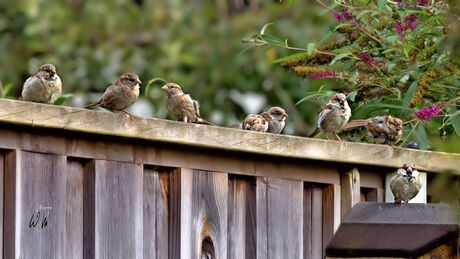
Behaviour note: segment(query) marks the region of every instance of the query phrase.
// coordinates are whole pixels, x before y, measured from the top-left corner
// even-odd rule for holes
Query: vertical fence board
[[[313,187],[312,190],[312,247],[312,259],[323,259],[322,252],[322,246],[323,248],[322,242],[323,238],[322,237],[322,202],[323,204],[322,197],[322,187]]]
[[[8,232],[5,238],[5,258],[65,258],[65,223],[66,214],[65,210],[66,176],[66,160],[65,156],[18,151],[7,153],[5,183],[6,183],[5,196],[6,213],[4,222]]]
[[[159,171],[149,168],[144,168],[143,193],[143,223],[144,247],[143,254],[144,258],[159,259],[168,258],[168,209],[169,203],[168,199],[169,193],[169,172]]]
[[[265,210],[257,208],[257,245],[257,258],[301,258],[303,254],[303,182],[301,181],[272,178],[260,179],[257,184],[257,189],[266,189],[256,193],[266,196],[257,197],[257,202],[265,203]],[[266,232],[266,245],[262,244],[265,240],[264,235]],[[263,227],[259,233],[259,225]],[[259,236],[263,241],[259,243]],[[262,250],[266,247],[266,254]],[[263,256],[258,256],[260,251]],[[260,208],[264,208],[263,204]]]
[[[96,248],[95,250],[96,258],[141,258],[143,253],[143,234],[142,230],[143,218],[143,208],[142,204],[143,186],[143,169],[141,164],[96,160],[95,185],[96,189],[95,196],[95,238]]]
[[[256,234],[255,191],[255,178],[238,176],[233,176],[229,178],[228,201],[228,258],[243,258],[251,259],[256,257]]]
[[[304,249],[303,258],[308,259],[306,258],[311,258],[313,257],[312,252],[312,187],[306,184],[304,188],[303,209],[303,222],[304,220],[303,227]]]
[[[361,198],[360,195],[361,190],[360,189],[360,176],[359,172],[357,168],[353,168],[353,169],[341,175],[341,181],[341,220],[345,219],[345,218],[349,213],[354,205],[359,202]]]
[[[3,255],[3,224],[4,206],[4,163],[5,165],[4,158],[4,154],[2,153],[0,153],[0,255],[4,256]]]
[[[366,195],[366,201],[371,202],[383,202],[384,200],[384,192],[383,188],[373,188],[375,189],[371,189]]]
[[[340,185],[329,185],[324,187],[322,196],[323,204],[322,215],[323,213],[323,231],[322,235],[323,241],[323,255],[325,255],[325,250],[328,244],[332,238],[335,232],[338,228],[340,223]]]
[[[68,160],[67,163],[66,196],[66,245],[65,243],[66,254],[65,258],[83,258],[83,226],[84,228],[83,219],[83,165],[80,161]]]
[[[96,236],[96,219],[95,215],[96,211],[95,207],[96,203],[96,184],[95,182],[96,162],[93,160],[84,164],[83,169],[83,208],[82,206],[83,214],[83,258],[87,258],[89,259],[96,258],[96,242],[95,244]]]
[[[169,195],[170,203],[168,219],[168,252],[169,258],[182,258],[182,247],[181,239],[184,234],[185,233],[181,233],[181,228],[182,224],[181,219],[182,216],[181,211],[181,207],[183,202],[181,199],[181,183],[182,175],[187,173],[182,172],[183,171],[179,169],[175,169],[170,173],[169,178],[169,184],[170,190]],[[192,174],[189,172],[187,174]]]

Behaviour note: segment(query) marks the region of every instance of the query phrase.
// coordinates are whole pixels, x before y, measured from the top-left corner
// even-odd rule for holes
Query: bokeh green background
[[[259,48],[240,54],[247,46],[240,40],[259,31],[266,22],[275,22],[268,29],[270,34],[289,39],[289,45],[305,48],[309,42],[315,42],[326,30],[331,20],[331,15],[318,16],[324,9],[314,1],[224,0],[162,1],[130,0],[100,1],[78,0],[22,0],[12,1],[0,0],[0,80],[3,85],[14,84],[9,97],[19,97],[24,80],[43,63],[54,63],[63,82],[63,92],[75,95],[63,104],[81,107],[92,101],[96,101],[108,85],[117,80],[122,73],[133,72],[138,74],[144,83],[140,100],[128,110],[137,115],[164,118],[168,118],[164,103],[164,94],[160,89],[161,83],[153,84],[147,94],[145,86],[150,79],[158,77],[180,84],[184,90],[201,103],[201,117],[223,126],[240,121],[249,113],[258,113],[273,105],[283,106],[290,115],[284,133],[304,136],[309,134],[316,125],[317,114],[323,102],[305,102],[295,107],[296,102],[322,85],[330,88],[336,82],[328,80],[303,80],[269,61],[293,53],[282,49],[273,49],[261,53]],[[459,152],[458,143],[449,145],[434,134],[431,148],[453,152]]]

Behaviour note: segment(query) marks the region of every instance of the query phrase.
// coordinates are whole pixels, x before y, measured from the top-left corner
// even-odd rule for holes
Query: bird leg
[[[336,138],[344,144],[347,145],[347,143],[338,136],[336,132],[332,133],[334,134]]]
[[[326,138],[326,140],[329,140],[327,133],[324,133],[324,134]]]
[[[129,116],[131,120],[133,120],[135,116],[132,114],[124,110],[121,110],[123,111],[119,111]]]
[[[402,202],[398,199],[396,198],[395,198],[394,200],[395,201],[393,202],[398,204]]]

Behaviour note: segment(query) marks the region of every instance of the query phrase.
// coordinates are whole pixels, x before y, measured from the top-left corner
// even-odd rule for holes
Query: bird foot
[[[124,110],[121,110],[123,111],[119,111],[129,116],[132,121],[136,116],[135,116],[132,114]]]
[[[347,146],[347,142],[346,142],[340,138],[337,134],[337,133],[334,132],[335,137],[344,144],[346,145],[344,146]]]

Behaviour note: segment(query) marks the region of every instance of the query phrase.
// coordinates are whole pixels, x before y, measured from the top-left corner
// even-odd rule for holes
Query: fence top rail
[[[413,163],[421,170],[433,172],[441,172],[445,170],[451,170],[460,175],[460,154],[417,150],[381,145],[348,142],[345,146],[342,142],[285,135],[252,132],[229,128],[185,123],[161,119],[147,118],[135,118],[131,120],[127,115],[100,111],[95,111],[72,107],[47,105],[42,104],[4,99],[0,99],[0,123],[5,124],[58,129],[70,132],[81,132],[147,140],[151,141],[215,149],[254,153],[274,156],[327,161],[397,168],[401,167],[403,163]]]

